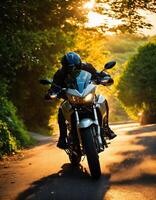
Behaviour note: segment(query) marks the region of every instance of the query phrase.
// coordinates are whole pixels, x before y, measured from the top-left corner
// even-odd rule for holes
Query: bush
[[[156,122],[156,92],[155,94],[156,88],[156,43],[154,42],[150,42],[145,45],[139,48],[138,53],[131,58],[128,62],[125,67],[125,69],[119,80],[117,88],[119,91],[118,96],[126,108],[129,113],[136,119],[140,118],[139,117],[138,114],[142,115],[141,116],[141,123],[144,124],[152,123]]]
[[[30,144],[31,143],[31,139],[26,130],[22,121],[17,117],[16,113],[16,109],[12,102],[7,100],[8,99],[4,97],[0,97],[0,120],[5,123],[6,123],[9,130],[12,134],[17,140],[21,146],[26,146]]]
[[[7,125],[7,123],[6,123],[1,120],[0,121],[0,157],[4,154],[6,153],[9,154],[13,152],[17,152],[17,150],[19,147],[18,141],[17,141],[15,137],[13,137]]]
[[[0,88],[1,93],[0,96],[0,156],[4,154],[5,153],[9,154],[12,152],[16,152],[19,148],[27,146],[33,143],[33,141],[32,139],[27,132],[25,127],[23,123],[16,114],[16,109],[12,102],[8,100],[7,96],[6,98],[7,92],[7,86],[6,81],[5,81],[1,79]]]

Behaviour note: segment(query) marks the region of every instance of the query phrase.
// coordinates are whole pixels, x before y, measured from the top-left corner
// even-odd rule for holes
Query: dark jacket
[[[60,86],[60,88],[66,87],[66,83],[65,81],[68,75],[68,70],[66,68],[62,67],[62,68],[58,70],[55,74],[53,78],[53,83],[58,86]],[[90,72],[92,75],[92,77],[93,79],[97,77],[97,72],[95,68],[89,63],[82,63],[80,69]]]
[[[54,75],[53,80],[53,84],[52,84],[50,89],[49,89],[48,93],[45,97],[45,99],[50,99],[50,95],[54,93],[59,93],[62,88],[66,88],[67,87],[66,85],[66,81],[68,78],[69,73],[67,69],[64,67],[63,67],[57,71]],[[101,73],[97,72],[97,70],[91,65],[93,64],[87,63],[82,63],[80,68],[78,69],[84,70],[91,73],[92,75],[92,79],[97,79],[97,81],[99,77],[103,77],[108,76],[110,79],[110,84],[114,83],[113,82],[113,79],[111,79],[110,75],[104,72]],[[98,80],[97,83],[98,85]]]

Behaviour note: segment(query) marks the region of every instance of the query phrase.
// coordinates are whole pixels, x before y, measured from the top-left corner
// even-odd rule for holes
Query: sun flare
[[[94,8],[95,4],[95,0],[92,0],[88,1],[88,2],[84,4],[83,8],[86,9],[92,10]]]
[[[121,24],[121,20],[117,20],[104,15],[102,15],[92,11],[89,11],[87,18],[88,16],[88,22],[86,24],[87,27],[97,27],[102,25],[105,24],[109,27],[112,28],[110,27],[116,26],[120,24]]]
[[[100,14],[94,11],[95,6],[96,7],[100,7],[108,11],[109,13],[110,7],[109,5],[105,3],[101,4],[96,3],[96,1],[95,0],[91,0],[86,3],[85,3],[83,7],[84,9],[88,9],[88,11],[89,11],[87,16],[88,20],[88,21],[85,25],[88,27],[92,28],[93,27],[97,27],[103,25],[105,25],[109,27],[110,28],[111,28],[118,25],[122,23],[121,20],[114,19],[105,15]]]
[[[88,16],[88,22],[85,24],[89,27],[91,27],[100,26],[103,22],[103,16],[95,12],[91,11],[89,12],[87,18]]]

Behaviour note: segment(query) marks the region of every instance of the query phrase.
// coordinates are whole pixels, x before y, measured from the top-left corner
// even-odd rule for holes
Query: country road
[[[128,123],[130,124],[113,125],[110,127],[117,133],[118,137],[114,139],[106,150],[100,154],[100,160],[102,172],[102,177],[98,180],[92,180],[89,174],[86,158],[81,162],[81,166],[78,168],[72,168],[64,151],[56,148],[56,137],[51,141],[49,138],[36,147],[27,150],[23,150],[21,154],[14,158],[10,161],[0,162],[0,200],[71,200],[156,200],[156,125],[139,126],[137,123]]]

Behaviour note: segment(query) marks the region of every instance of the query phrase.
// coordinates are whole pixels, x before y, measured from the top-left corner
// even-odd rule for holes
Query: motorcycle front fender
[[[92,125],[92,124],[96,124],[97,123],[93,120],[89,118],[85,118],[83,119],[79,122],[78,127],[79,129],[86,128]]]

